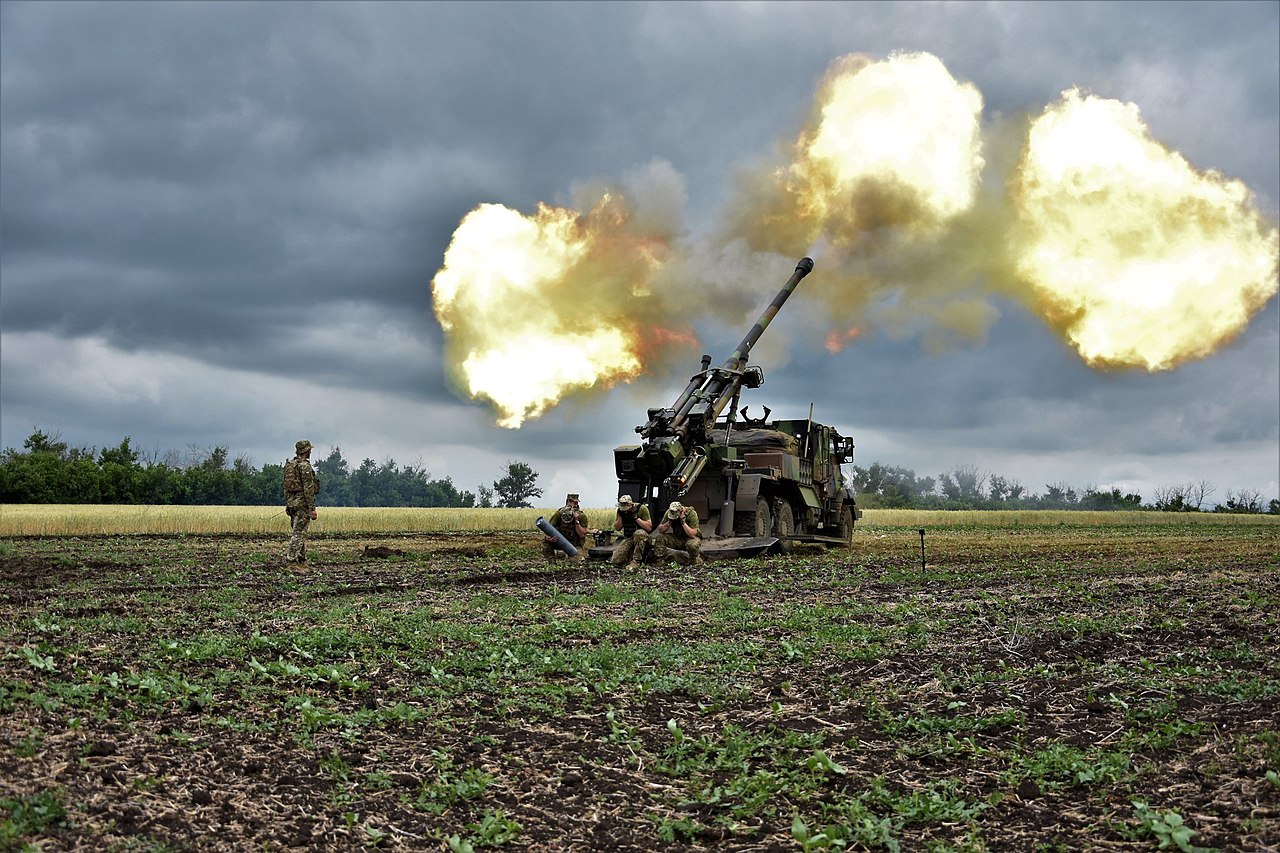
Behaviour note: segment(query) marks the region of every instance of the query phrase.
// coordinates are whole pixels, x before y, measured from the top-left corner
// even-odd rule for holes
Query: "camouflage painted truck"
[[[808,418],[768,420],[771,410],[765,406],[763,418],[754,419],[738,408],[742,390],[759,388],[765,379],[761,368],[747,365],[749,352],[800,281],[813,269],[813,261],[806,257],[727,360],[714,369],[710,355],[703,355],[700,368],[670,407],[648,409],[648,422],[636,428],[642,443],[617,447],[614,452],[619,497],[625,494],[648,506],[655,523],[675,499],[697,511],[707,556],[751,555],[771,551],[789,553],[797,542],[821,543],[829,547],[850,547],[855,520],[862,515],[840,465],[853,462],[853,440],[832,427],[814,422],[812,404]],[[608,558],[613,548],[605,534],[589,552],[593,558]]]

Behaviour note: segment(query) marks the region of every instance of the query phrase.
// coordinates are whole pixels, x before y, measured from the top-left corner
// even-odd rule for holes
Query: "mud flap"
[[[720,559],[757,556],[775,549],[780,540],[775,537],[722,537],[703,540],[702,552],[705,559]],[[612,556],[616,545],[590,547],[587,552],[590,560],[609,560]]]
[[[740,536],[709,539],[703,539],[702,554],[707,558],[721,558],[758,556],[776,548],[780,540],[775,537],[744,537]]]

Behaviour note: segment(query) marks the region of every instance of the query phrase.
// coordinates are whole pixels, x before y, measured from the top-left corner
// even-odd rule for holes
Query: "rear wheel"
[[[770,537],[773,523],[768,503],[764,498],[757,498],[755,514],[737,513],[735,520],[735,533],[756,538]]]
[[[791,506],[784,501],[779,509],[774,533],[780,540],[778,547],[781,553],[790,554],[794,548],[794,542],[787,538],[794,534],[794,516]]]

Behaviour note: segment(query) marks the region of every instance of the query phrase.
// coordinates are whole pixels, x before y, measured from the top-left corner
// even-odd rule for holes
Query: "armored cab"
[[[761,368],[746,365],[751,348],[805,275],[813,269],[813,261],[806,257],[797,264],[795,272],[723,365],[713,369],[711,356],[703,356],[700,368],[671,407],[649,409],[647,423],[636,428],[642,443],[617,447],[614,452],[619,497],[625,493],[648,506],[656,519],[673,499],[693,507],[698,513],[706,553],[754,554],[773,549],[788,553],[796,542],[820,542],[832,547],[849,546],[855,521],[861,514],[840,466],[853,458],[853,440],[831,427],[813,421],[812,405],[807,419],[770,419],[768,407],[760,419],[749,418],[747,406],[738,411],[741,390],[759,388],[765,379]],[[611,548],[603,544],[589,551],[593,557],[607,556]]]

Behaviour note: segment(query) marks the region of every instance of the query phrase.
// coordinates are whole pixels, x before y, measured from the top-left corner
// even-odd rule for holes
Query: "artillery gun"
[[[635,428],[643,443],[616,447],[614,453],[619,497],[626,494],[649,507],[653,519],[659,519],[671,501],[677,500],[697,510],[706,555],[752,555],[771,550],[789,553],[797,542],[816,542],[832,547],[849,547],[855,520],[862,516],[840,466],[853,461],[854,441],[834,428],[813,422],[813,405],[807,419],[768,420],[771,410],[765,406],[763,418],[749,418],[745,405],[738,420],[741,390],[759,388],[765,380],[762,369],[747,365],[750,350],[802,279],[813,269],[813,261],[806,257],[726,361],[714,369],[710,355],[703,355],[700,368],[670,407],[648,409],[648,422]],[[600,542],[588,552],[594,558],[608,557],[613,547]]]

